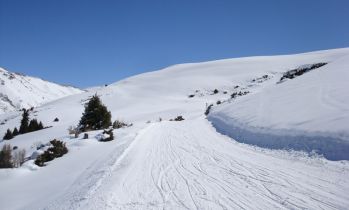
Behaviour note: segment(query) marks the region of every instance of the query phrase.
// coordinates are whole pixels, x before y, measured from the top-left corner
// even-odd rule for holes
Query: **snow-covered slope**
[[[326,54],[326,51],[313,54],[306,54],[302,56],[304,58],[312,56],[317,56],[322,59],[309,59],[306,64],[312,64],[318,62],[326,62],[328,64],[308,72],[295,78],[281,82],[274,82],[243,97],[238,98],[222,105],[214,109],[209,116],[209,119],[219,131],[230,136],[239,141],[269,148],[304,150],[310,152],[313,150],[323,155],[327,158],[335,160],[345,159],[349,160],[349,54],[339,56],[334,59],[320,57]],[[302,64],[295,61],[297,56],[287,58],[288,61],[294,63],[291,68],[296,68]]]
[[[35,107],[54,100],[70,95],[75,94],[83,92],[76,88],[68,86],[64,86],[49,82],[38,78],[32,77],[10,72],[0,67],[0,114],[3,113],[20,109],[25,108]]]
[[[349,48],[293,55],[239,58],[192,64],[175,65],[159,71],[142,74],[115,83],[106,87],[91,88],[86,92],[56,100],[34,109],[29,116],[43,121],[44,125],[53,127],[35,132],[16,136],[13,140],[0,142],[0,147],[6,143],[26,149],[29,157],[36,150],[35,145],[57,138],[67,142],[69,154],[50,162],[43,168],[34,167],[33,160],[27,161],[20,169],[0,169],[0,176],[0,193],[0,204],[5,209],[243,209],[346,209],[349,205],[349,161],[330,161],[322,157],[301,152],[266,149],[240,143],[241,139],[232,139],[215,131],[228,131],[230,123],[237,116],[244,124],[262,122],[272,134],[275,128],[306,131],[308,135],[330,134],[334,138],[327,141],[336,141],[338,136],[342,147],[348,133],[348,111],[343,105],[347,104],[347,99],[342,98],[347,92],[348,75],[345,70],[348,62]],[[100,142],[95,139],[103,131],[90,131],[88,139],[71,139],[67,132],[67,127],[78,124],[85,102],[96,92],[112,113],[113,119],[122,119],[134,126],[114,131],[115,140],[110,142]],[[323,62],[328,64],[291,80],[279,81],[286,71],[310,64]],[[0,134],[19,125],[21,112],[14,112],[0,115]],[[303,108],[304,121],[311,119],[304,127],[297,123],[302,118],[294,113],[274,119],[272,111],[286,106],[285,111],[294,112],[294,106]],[[266,106],[258,106],[259,96],[268,92],[271,100],[280,99],[282,89],[290,97]],[[253,114],[246,118],[249,112],[255,113],[257,108],[271,114],[270,120],[258,121]],[[313,86],[329,87],[321,92],[303,96],[303,90]],[[257,105],[245,104],[249,108],[231,111],[235,105],[240,107],[246,99]],[[204,113],[208,104],[214,104],[208,117],[208,122]],[[181,114],[186,120],[180,122],[168,121]],[[325,82],[319,82],[319,72],[327,72]],[[305,144],[300,143],[300,150],[306,150]],[[220,116],[226,124],[217,123]],[[336,106],[325,105],[333,100]],[[321,101],[321,96],[333,98]],[[316,128],[327,128],[323,133]],[[57,116],[60,122],[52,122]],[[291,134],[283,131],[284,137]]]

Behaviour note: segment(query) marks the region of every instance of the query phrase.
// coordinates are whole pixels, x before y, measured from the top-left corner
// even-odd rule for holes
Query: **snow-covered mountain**
[[[49,162],[47,166],[40,168],[34,165],[32,160],[27,161],[20,169],[0,169],[0,187],[0,202],[3,209],[347,209],[349,205],[349,152],[348,148],[349,124],[349,67],[349,48],[290,55],[249,57],[171,66],[162,70],[134,76],[105,87],[92,88],[85,92],[50,102],[34,109],[30,114],[51,128],[16,136],[13,140],[0,142],[0,148],[6,143],[26,149],[28,158],[37,150],[36,145],[47,142],[55,138],[65,141],[69,149],[67,155]],[[89,131],[89,139],[84,139],[82,134],[77,138],[71,138],[67,131],[68,127],[78,123],[87,100],[96,93],[111,112],[113,120],[120,119],[134,125],[126,128],[114,130],[115,141],[101,142],[96,139],[103,131]],[[0,115],[0,134],[19,125],[21,112],[13,112]],[[182,115],[185,120],[178,122],[169,120]],[[56,117],[60,120],[54,123]]]
[[[83,92],[77,88],[66,86],[60,85],[37,78],[24,75],[17,73],[10,72],[0,67],[0,114],[3,113],[20,109],[25,108],[35,107],[54,100],[70,95],[75,94]]]

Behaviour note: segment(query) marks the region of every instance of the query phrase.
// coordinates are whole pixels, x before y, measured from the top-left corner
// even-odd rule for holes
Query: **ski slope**
[[[203,119],[197,119],[184,122],[169,122],[155,123],[143,129],[130,146],[109,168],[108,175],[103,178],[95,189],[81,199],[77,199],[76,194],[66,194],[62,200],[57,200],[49,207],[55,209],[214,209],[326,209],[345,209],[348,204],[349,194],[348,169],[343,167],[340,163],[330,163],[315,159],[306,161],[290,157],[284,157],[282,153],[272,155],[267,152],[249,147],[242,146],[216,133],[212,127]],[[77,195],[84,195],[85,189]]]
[[[330,134],[334,138],[341,137],[340,146],[346,143],[348,112],[345,106],[330,107],[297,98],[297,95],[310,86],[324,86],[328,85],[340,94],[331,95],[337,105],[341,102],[348,103],[344,97],[347,89],[346,58],[349,54],[348,48],[293,55],[240,58],[193,64],[182,64],[128,78],[108,86],[91,88],[86,92],[50,102],[34,109],[29,117],[38,119],[51,128],[16,136],[13,140],[0,142],[0,146],[6,143],[26,149],[29,157],[36,150],[35,145],[39,142],[45,143],[55,138],[65,141],[69,149],[69,154],[48,163],[44,168],[37,168],[30,159],[19,169],[0,169],[0,187],[7,190],[0,191],[0,208],[9,209],[250,209],[346,209],[349,205],[349,160],[331,161],[318,154],[308,153],[301,142],[299,151],[264,148],[242,143],[242,139],[234,139],[219,133],[222,124],[217,124],[213,117],[220,116],[229,125],[231,119],[240,119],[243,124],[265,122],[264,134],[274,134],[274,129],[280,129],[274,124],[273,111],[267,109],[283,105],[290,113],[295,105],[303,107],[307,110],[318,109],[318,112],[309,112],[303,115],[304,121],[311,119],[305,127],[294,124],[301,116],[291,118],[284,115],[276,118],[281,126],[299,134],[306,131],[308,136],[316,136],[322,133],[316,128],[326,128],[326,135]],[[114,130],[115,140],[110,142],[99,142],[96,138],[103,131],[94,131],[88,132],[90,139],[82,139],[82,134],[76,140],[68,135],[67,128],[78,123],[87,99],[97,93],[111,112],[114,120],[121,119],[129,123],[134,123],[132,127]],[[279,100],[281,90],[286,91],[290,101],[280,100],[266,106],[259,106],[262,113],[270,113],[271,118],[260,121],[248,117],[248,112],[255,113],[255,106],[261,99],[261,95],[268,93],[270,100]],[[327,65],[294,79],[277,84],[284,72],[305,65],[327,61]],[[0,115],[0,134],[19,125],[21,112],[13,112]],[[207,120],[204,113],[208,104],[214,104]],[[320,73],[325,73],[329,79],[324,83],[319,82]],[[180,122],[168,121],[181,114],[186,119]],[[233,99],[230,95],[239,91],[248,93]],[[281,137],[288,137],[289,133],[283,131]],[[55,117],[59,117],[59,122],[52,122]],[[230,111],[236,106],[242,109]],[[301,89],[296,88],[302,83]],[[244,104],[248,107],[242,110]],[[221,104],[215,104],[219,100]]]

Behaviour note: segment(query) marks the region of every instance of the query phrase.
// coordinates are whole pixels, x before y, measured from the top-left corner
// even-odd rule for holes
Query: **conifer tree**
[[[28,128],[28,132],[32,132],[38,130],[39,125],[36,119],[32,119],[29,124]]]
[[[7,131],[4,136],[3,139],[4,140],[9,140],[13,138],[13,135],[10,129],[7,129]]]
[[[19,131],[20,134],[23,134],[28,132],[29,124],[29,111],[25,109],[23,109],[23,111],[21,123]]]
[[[40,121],[38,126],[38,130],[44,129],[44,127],[41,121]]]
[[[85,106],[85,109],[82,117],[79,123],[79,128],[81,131],[92,130],[97,130],[107,128],[111,125],[111,113],[108,111],[106,106],[102,104],[101,100],[100,99],[97,95],[94,95]]]
[[[12,136],[17,136],[19,133],[18,129],[16,128],[18,127],[15,127],[12,134],[14,135]]]

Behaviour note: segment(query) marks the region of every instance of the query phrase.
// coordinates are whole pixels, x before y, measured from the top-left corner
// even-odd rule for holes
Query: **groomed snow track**
[[[105,170],[106,176],[100,175],[101,179],[96,182],[95,190],[86,197],[79,198],[75,196],[73,200],[69,200],[69,192],[64,199],[46,209],[194,209],[346,209],[349,205],[349,182],[347,178],[349,174],[347,167],[342,167],[340,162],[333,162],[322,159],[313,159],[296,157],[280,152],[280,154],[243,145],[215,132],[214,128],[204,119],[198,119],[179,122],[165,122],[155,123],[142,130],[134,141],[114,163],[110,170]],[[86,173],[85,177],[93,176]]]

